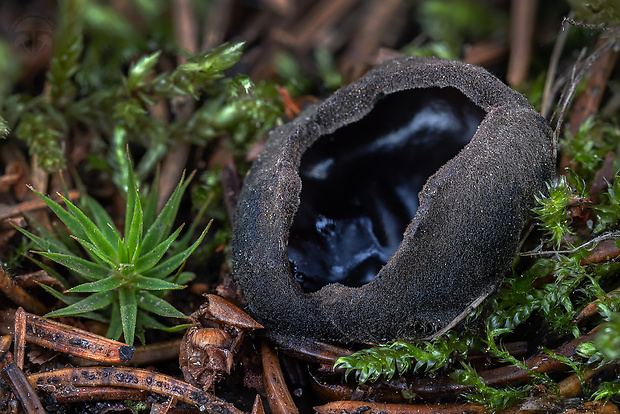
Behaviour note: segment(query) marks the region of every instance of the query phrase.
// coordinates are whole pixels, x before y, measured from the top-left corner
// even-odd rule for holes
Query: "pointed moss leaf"
[[[196,215],[189,228],[181,238],[177,242],[175,246],[176,250],[181,250],[186,248],[197,230],[200,222],[206,212],[208,207],[209,201],[204,202]],[[206,228],[209,229],[213,222],[212,218],[208,223]]]
[[[136,327],[135,336],[139,340],[142,345],[144,345],[146,344],[145,335],[145,331],[144,327],[136,323]],[[138,311],[138,313],[139,315],[140,311]]]
[[[149,278],[142,276],[136,276],[132,285],[137,289],[148,290],[162,290],[183,289],[185,286],[173,283],[159,279]]]
[[[53,55],[50,62],[50,67],[47,73],[47,80],[51,86],[50,91],[51,98],[58,104],[64,105],[74,97],[76,89],[72,79],[79,67],[79,60],[82,53],[83,45],[83,27],[85,11],[85,0],[66,0],[60,2],[59,19],[59,26],[54,35],[54,48]]]
[[[63,294],[63,293],[57,291],[49,286],[39,283],[38,284],[38,285],[49,293],[56,298],[66,304],[69,305],[79,302],[83,298],[76,296]]]
[[[161,330],[169,328],[162,323],[158,321],[149,315],[143,310],[139,308],[138,315],[137,324],[143,327],[153,329],[159,329]]]
[[[158,51],[150,55],[144,56],[134,65],[130,68],[128,76],[128,85],[131,91],[140,86],[145,84],[150,76],[153,74],[154,68],[157,63],[159,57],[162,51]]]
[[[165,260],[159,264],[147,271],[141,272],[143,276],[149,277],[164,278],[177,268],[189,257],[202,241],[206,234],[209,228],[206,228],[201,235],[198,240],[185,250],[170,258]]]
[[[85,238],[87,237],[87,235],[80,224],[77,218],[64,209],[57,203],[47,196],[39,192],[32,187],[28,187],[33,191],[41,198],[56,215],[67,227],[72,234],[78,237]]]
[[[65,295],[48,286],[39,283],[39,286],[64,303],[70,305],[79,302],[82,298],[78,296],[69,295]],[[79,317],[82,317],[98,321],[104,323],[108,323],[109,321],[106,317],[98,313],[92,312],[81,313]]]
[[[116,242],[117,242],[118,258],[119,263],[127,263],[130,261],[130,257],[129,252],[127,246],[124,241],[119,237]]]
[[[142,273],[150,269],[157,264],[168,250],[174,241],[178,236],[182,228],[182,225],[171,235],[165,240],[153,249],[149,250],[147,253],[140,257],[135,261],[136,270],[138,273]]]
[[[119,289],[118,294],[121,320],[125,342],[129,345],[133,345],[133,342],[135,334],[137,311],[137,301],[136,294],[134,289]]]
[[[110,269],[105,266],[91,262],[82,258],[76,256],[56,253],[38,251],[37,253],[54,261],[82,275],[89,281],[95,281],[107,277]]]
[[[120,311],[120,307],[118,302],[113,304],[112,309],[110,320],[110,324],[106,336],[111,339],[115,340],[119,340],[123,332],[123,327],[121,321]]]
[[[110,216],[101,205],[101,204],[91,197],[87,196],[83,196],[83,200],[88,211],[92,216],[96,225],[102,232],[107,240],[112,241],[118,237],[118,233]]]
[[[31,225],[41,237],[25,233],[19,229],[22,233],[28,235],[42,251],[55,251],[59,253],[72,254],[71,249],[58,237],[52,232],[48,230],[37,222],[32,217],[25,215]]]
[[[107,292],[98,292],[80,301],[61,309],[49,313],[44,316],[48,317],[75,316],[80,315],[88,312],[92,312],[106,307],[116,300],[116,293],[112,291]]]
[[[142,243],[142,249],[145,251],[150,251],[163,240],[170,231],[177,213],[181,198],[193,176],[193,174],[186,180],[182,177],[169,199],[160,213],[146,233]]]
[[[63,135],[66,130],[58,122],[55,116],[49,114],[32,112],[23,114],[14,134],[20,139],[26,141],[30,150],[31,154],[36,155],[38,159],[38,163],[46,172],[54,172],[64,168],[65,164],[64,153],[60,147],[59,140]],[[49,104],[41,104],[37,106],[49,106]]]
[[[69,200],[64,197],[65,196],[60,195],[74,216],[76,218],[86,234],[89,240],[107,257],[114,257],[117,255],[116,246],[114,246],[110,240],[106,239],[101,230],[78,208]]]
[[[37,248],[43,251],[50,251],[54,250],[58,251],[60,250],[66,254],[71,254],[70,250],[63,245],[57,240],[54,241],[42,238],[18,226],[11,222],[14,228],[34,242]],[[64,247],[59,248],[58,244],[62,245]]]
[[[149,144],[146,149],[146,153],[141,158],[135,169],[137,177],[148,176],[155,169],[158,164],[165,156],[169,149],[170,139],[170,127],[167,121],[159,120],[155,121],[146,115],[145,120],[147,127],[145,130],[144,134],[148,136],[150,140]],[[144,200],[144,194],[141,200]]]
[[[128,145],[125,143],[124,152],[125,150],[124,156],[118,161],[123,161],[120,165],[123,176],[122,178],[123,182],[123,190],[126,195],[126,200],[125,227],[124,238],[127,239],[129,231],[129,225],[134,215],[134,210],[136,203],[135,198],[139,196],[137,188],[139,184],[135,176],[132,160]],[[123,128],[122,136],[126,135],[126,132]],[[120,152],[120,147],[118,152]]]
[[[156,190],[159,185],[159,178],[160,170],[158,166],[156,169],[155,176],[151,184],[150,189],[148,193],[144,199],[143,218],[144,228],[150,228],[154,221],[156,217],[157,213],[157,201],[158,193]]]
[[[143,226],[143,213],[139,195],[136,188],[134,186],[133,189],[129,191],[134,193],[134,202],[133,215],[130,221],[126,223],[126,235],[125,244],[127,247],[128,253],[132,262],[139,256],[141,250],[141,246]]]
[[[126,177],[124,172],[127,170],[128,158],[128,146],[129,141],[127,127],[122,123],[117,122],[115,126],[110,145],[110,151],[108,163],[109,164],[117,166],[117,171],[114,172],[112,178],[118,188],[122,190],[123,194],[127,194],[127,184]],[[133,204],[126,204],[129,208]]]
[[[184,324],[176,325],[171,327],[157,328],[158,329],[167,332],[177,332],[182,331],[188,329],[193,326],[194,326],[194,324],[188,323],[189,324]]]
[[[196,71],[205,72],[212,76],[218,76],[219,72],[232,66],[240,59],[244,45],[244,42],[238,42],[234,43],[226,43],[219,46],[201,56],[190,59],[188,63],[181,65],[177,68],[180,71]]]
[[[138,314],[137,325],[152,329],[156,329],[167,332],[175,332],[190,328],[195,324],[182,324],[169,327],[158,321],[149,315],[145,312],[139,309]]]
[[[139,307],[154,314],[166,317],[182,318],[186,318],[188,317],[175,308],[169,303],[162,299],[150,293],[142,291],[137,294],[138,302]]]
[[[181,272],[177,277],[175,281],[177,283],[181,285],[185,285],[189,283],[190,281],[194,280],[196,276],[195,274],[196,273],[184,271],[186,272]]]
[[[120,278],[116,276],[112,275],[104,279],[94,282],[82,284],[75,287],[67,291],[69,292],[74,293],[99,292],[104,292],[113,290],[117,288],[126,282]]]
[[[25,256],[30,260],[38,266],[50,276],[60,282],[64,290],[68,290],[70,286],[66,279],[56,271],[49,266],[31,256]],[[81,282],[85,281],[82,276],[76,273],[73,275],[79,275],[78,280]]]
[[[133,176],[132,167],[129,161],[126,162],[128,172],[124,174],[126,175],[125,179],[128,186],[125,188],[126,196],[125,228],[124,238],[127,238],[129,230],[129,222],[130,224],[134,215],[134,210],[136,203],[135,198],[138,197],[136,184]]]
[[[148,117],[148,111],[144,108],[142,103],[138,99],[134,98],[135,99],[123,100],[117,102],[114,106],[114,113],[113,118],[126,124],[128,128],[134,128],[142,126],[149,122],[158,122],[155,120]]]
[[[116,257],[109,257],[106,255],[93,244],[85,240],[72,236],[73,239],[80,243],[83,247],[110,266],[115,268],[118,260]]]
[[[0,119],[0,138],[4,138],[8,135],[10,131],[7,123],[1,116]]]

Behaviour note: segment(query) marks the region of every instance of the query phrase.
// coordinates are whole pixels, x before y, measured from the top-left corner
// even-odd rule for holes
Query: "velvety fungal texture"
[[[550,128],[526,99],[481,68],[459,62],[432,58],[407,58],[387,62],[319,104],[313,105],[294,120],[273,132],[263,153],[252,167],[244,183],[234,220],[233,273],[244,291],[250,312],[271,332],[280,336],[303,337],[359,343],[376,343],[399,339],[420,339],[436,334],[461,316],[469,306],[490,294],[508,271],[536,195],[553,175],[555,162]]]

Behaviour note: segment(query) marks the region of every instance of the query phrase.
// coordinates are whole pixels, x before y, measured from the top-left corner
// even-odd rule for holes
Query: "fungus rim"
[[[398,339],[419,339],[438,332],[463,314],[471,304],[492,292],[510,266],[522,230],[529,218],[534,195],[552,175],[555,162],[550,127],[522,95],[508,87],[484,69],[460,62],[431,58],[407,58],[394,60],[377,67],[359,80],[341,89],[326,100],[309,108],[294,120],[273,132],[262,154],[252,167],[245,181],[234,218],[233,257],[233,274],[243,289],[250,312],[267,328],[279,334],[358,343],[374,343]],[[473,138],[458,155],[450,160],[428,179],[420,194],[420,204],[414,220],[409,224],[399,248],[375,278],[364,286],[354,288],[331,283],[315,293],[305,293],[294,279],[288,265],[287,245],[289,230],[299,205],[301,180],[297,172],[303,152],[321,136],[328,134],[367,115],[381,96],[406,89],[454,86],[487,113]],[[470,257],[463,254],[467,246],[447,246],[448,242],[453,243],[457,236],[479,244]],[[452,225],[437,234],[438,219],[429,214],[434,209],[454,220]],[[449,289],[461,289],[465,299],[451,308]],[[447,200],[459,185],[465,190],[457,196],[465,206],[450,206]],[[441,254],[452,251],[449,247],[460,249],[451,255],[459,260],[450,263]],[[439,256],[416,255],[416,251],[428,248]],[[482,208],[482,213],[477,215],[466,209],[469,204]],[[480,240],[479,232],[492,232],[492,238]],[[410,272],[404,275],[405,269],[420,270],[420,274]],[[407,282],[403,287],[398,282],[403,276]],[[484,255],[494,255],[500,259],[491,260]],[[417,288],[430,286],[430,293]],[[472,231],[471,223],[482,226]],[[472,171],[458,169],[464,165]],[[420,246],[429,241],[431,246]]]

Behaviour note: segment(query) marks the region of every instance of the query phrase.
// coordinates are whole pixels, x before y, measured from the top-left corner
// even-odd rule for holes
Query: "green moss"
[[[568,2],[574,10],[576,19],[591,24],[602,24],[608,27],[614,26],[620,24],[620,0],[590,0],[586,2],[579,0],[568,0]]]
[[[567,218],[568,207],[573,193],[567,181],[566,176],[561,176],[557,179],[547,184],[547,194],[542,194],[535,196],[539,206],[534,208],[534,212],[537,216],[540,223],[550,237],[550,241],[554,246],[559,247],[563,240],[565,234],[571,233],[569,220]]]
[[[471,42],[503,32],[507,27],[507,15],[495,8],[491,7],[483,1],[467,0],[426,0],[421,3],[416,11],[416,18],[425,33],[435,42],[441,42],[449,50],[448,55],[458,57],[460,49],[465,41]]]
[[[264,82],[254,85],[247,76],[226,77],[224,72],[240,60],[244,43],[224,44],[212,50],[187,57],[187,62],[163,73],[159,64],[175,46],[166,12],[168,5],[161,2],[145,3],[137,2],[135,6],[144,9],[144,28],[138,29],[112,8],[90,0],[65,0],[60,2],[58,29],[55,33],[53,57],[46,78],[49,89],[37,96],[9,95],[13,85],[0,86],[0,111],[17,137],[25,141],[31,152],[46,171],[55,171],[66,168],[60,140],[70,138],[73,131],[87,126],[94,137],[101,137],[108,164],[99,167],[113,170],[118,185],[125,145],[129,143],[141,146],[146,152],[135,169],[139,177],[145,177],[164,156],[168,148],[181,141],[202,145],[214,138],[230,135],[234,140],[234,150],[244,150],[250,142],[264,135],[277,121],[283,112],[283,106],[273,83]],[[177,98],[197,101],[197,109],[189,119],[155,119],[147,109],[161,101]],[[10,53],[0,47],[0,55]],[[15,60],[6,55],[8,62]]]
[[[183,314],[161,298],[174,289],[181,289],[193,276],[178,270],[202,241],[207,230],[189,247],[189,238],[177,240],[183,226],[171,233],[182,196],[190,182],[182,178],[160,213],[156,215],[157,195],[153,190],[147,197],[139,192],[131,163],[127,161],[125,173],[126,215],[124,232],[119,232],[105,209],[92,198],[84,197],[82,210],[63,197],[67,210],[40,192],[35,192],[66,226],[72,239],[78,242],[82,249],[77,249],[75,243],[67,243],[38,227],[40,236],[20,228],[15,228],[31,239],[40,250],[35,252],[69,269],[80,283],[61,294],[50,287],[41,285],[46,290],[69,306],[47,313],[47,317],[76,316],[86,316],[107,322],[121,320],[121,324],[111,323],[107,336],[118,340],[123,333],[126,342],[131,345],[136,335],[144,342],[144,328],[170,329],[151,317],[149,312],[163,317],[186,318]],[[85,299],[78,294],[88,293]]]

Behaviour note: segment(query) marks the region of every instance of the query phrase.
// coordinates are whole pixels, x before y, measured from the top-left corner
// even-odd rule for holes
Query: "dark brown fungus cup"
[[[494,290],[510,267],[536,195],[555,171],[551,129],[526,99],[481,68],[460,62],[430,58],[408,58],[387,62],[273,132],[263,153],[251,168],[241,192],[234,221],[233,274],[243,288],[250,312],[274,335],[363,343],[376,343],[398,339],[418,339],[435,335],[453,324]]]

